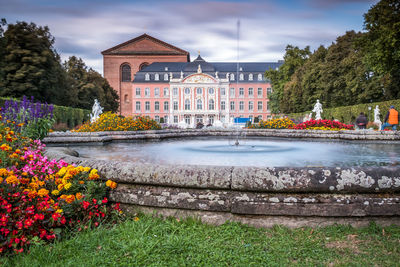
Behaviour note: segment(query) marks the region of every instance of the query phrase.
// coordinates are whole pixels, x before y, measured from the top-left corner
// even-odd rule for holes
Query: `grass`
[[[141,215],[138,221],[130,220],[108,229],[101,227],[94,230],[86,231],[72,235],[69,239],[48,245],[40,245],[32,247],[29,253],[11,257],[0,257],[0,265],[5,266],[399,266],[400,258],[400,227],[393,226],[382,228],[373,223],[367,228],[356,229],[349,226],[338,225],[322,228],[306,228],[290,229],[280,226],[276,226],[270,229],[262,229],[251,227],[237,223],[229,223],[219,226],[211,226],[192,219],[181,221],[171,218],[165,219],[155,218],[148,215]]]

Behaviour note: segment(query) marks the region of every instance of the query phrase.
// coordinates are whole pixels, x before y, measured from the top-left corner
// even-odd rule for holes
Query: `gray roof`
[[[227,73],[231,73],[235,74],[235,80],[232,81],[236,82],[237,63],[233,62],[207,62],[199,56],[194,61],[190,62],[156,62],[147,66],[135,74],[135,78],[133,82],[152,82],[150,83],[159,82],[164,83],[169,81],[169,76],[172,72],[174,78],[179,78],[182,70],[185,77],[191,74],[196,73],[199,65],[202,69],[202,73],[206,73],[214,77],[215,77],[215,72],[218,71],[218,76],[225,78]],[[266,70],[279,68],[283,64],[282,60],[277,62],[239,62],[239,68],[242,69],[238,72],[244,74],[244,80],[238,82],[255,82],[259,83],[256,76],[261,73],[263,77]],[[157,82],[153,79],[156,73],[158,73],[160,78]],[[248,81],[249,73],[253,74],[253,81]],[[167,81],[163,79],[166,72],[168,75],[168,79]],[[150,80],[145,80],[146,73],[150,76]]]

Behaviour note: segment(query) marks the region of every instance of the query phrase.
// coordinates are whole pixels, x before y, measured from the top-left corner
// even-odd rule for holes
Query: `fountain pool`
[[[170,139],[159,142],[126,142],[110,143],[100,146],[69,146],[79,153],[81,157],[128,162],[160,164],[231,166],[280,167],[342,167],[391,166],[400,165],[400,143],[364,142],[329,141],[309,141],[278,138],[248,138],[241,140],[238,146],[226,139],[211,137],[206,138],[184,139]]]

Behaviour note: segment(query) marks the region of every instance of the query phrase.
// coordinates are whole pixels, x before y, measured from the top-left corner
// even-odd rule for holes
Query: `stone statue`
[[[181,79],[183,79],[183,71],[181,71],[180,76]]]
[[[215,78],[219,79],[217,78],[219,78],[218,75],[218,71],[216,71],[215,74]]]
[[[315,119],[317,120],[320,120],[321,118],[321,113],[323,112],[322,105],[319,101],[318,99],[316,105],[315,103],[313,110],[311,111],[316,113]]]
[[[201,65],[199,64],[198,66],[197,73],[202,73]]]
[[[382,124],[381,120],[380,119],[380,110],[378,105],[376,105],[376,108],[374,110],[374,123],[378,125],[379,128],[379,130]]]
[[[90,114],[90,122],[93,123],[98,119],[100,115],[103,111],[103,107],[100,106],[100,104],[96,98],[94,101],[94,104],[92,108],[92,114]]]

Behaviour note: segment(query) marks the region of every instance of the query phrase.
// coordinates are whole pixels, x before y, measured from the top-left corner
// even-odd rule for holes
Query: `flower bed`
[[[281,119],[274,119],[265,121],[261,121],[257,124],[250,125],[248,128],[273,129],[286,129],[309,130],[353,130],[355,126],[345,124],[337,121],[325,120],[316,120],[312,119],[310,120],[296,125],[293,121],[287,118]]]
[[[96,169],[86,167],[70,165],[63,161],[49,160],[43,156],[44,145],[38,140],[33,141],[17,133],[2,123],[0,124],[0,253],[14,252],[19,253],[28,248],[30,244],[53,240],[61,237],[62,229],[67,227],[73,229],[82,227],[97,226],[103,222],[117,219],[120,212],[119,205],[109,205],[106,196],[109,189],[116,187],[116,183],[110,180],[106,182],[101,181]]]
[[[101,114],[99,119],[93,123],[88,122],[81,126],[76,132],[86,132],[109,131],[130,131],[153,130],[158,130],[162,127],[154,120],[148,117],[142,117],[140,116],[132,118],[133,117],[122,117],[110,112],[105,113]]]
[[[278,119],[273,119],[265,121],[261,120],[258,124],[253,124],[248,127],[248,128],[252,128],[271,129],[288,129],[294,126],[296,126],[295,125],[292,120],[291,120],[287,118],[280,118]]]

